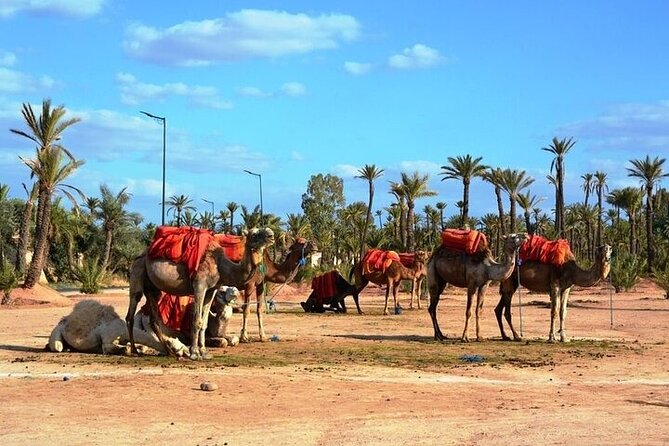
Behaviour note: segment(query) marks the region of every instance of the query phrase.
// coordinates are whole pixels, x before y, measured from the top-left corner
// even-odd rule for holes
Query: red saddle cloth
[[[484,233],[474,230],[445,229],[441,234],[441,241],[443,247],[470,254],[472,254],[478,251],[485,251],[488,246],[487,239]]]
[[[522,261],[537,261],[560,266],[574,258],[568,241],[564,239],[559,239],[554,241],[550,241],[543,237],[538,235],[531,235],[521,246],[519,250],[519,256]]]
[[[402,265],[407,268],[411,268],[414,266],[415,262],[415,253],[399,253],[399,258]]]
[[[214,234],[209,230],[186,226],[179,227],[165,226],[160,226],[157,229],[152,242],[148,250],[148,255],[152,258],[163,258],[174,262],[186,264],[191,278],[195,275],[202,257],[210,243],[214,240]]]
[[[385,251],[377,249],[370,249],[365,254],[362,261],[363,265],[363,274],[367,274],[373,272],[384,272],[393,261],[401,262],[400,257],[396,251]]]
[[[219,245],[223,248],[226,256],[231,260],[235,262],[239,262],[243,259],[245,238],[243,236],[239,236],[228,234],[215,234],[214,238]]]
[[[324,299],[334,296],[337,292],[336,283],[339,273],[335,270],[334,270],[312,278],[311,287],[314,292],[315,296],[314,296],[317,303],[322,304]]]
[[[192,326],[193,304],[194,299],[193,296],[188,296],[188,303],[182,306],[183,297],[176,296],[166,293],[162,293],[159,299],[158,304],[159,313],[163,322],[167,327],[185,334],[189,334]],[[145,303],[140,310],[143,314],[150,315],[150,310],[148,303]]]

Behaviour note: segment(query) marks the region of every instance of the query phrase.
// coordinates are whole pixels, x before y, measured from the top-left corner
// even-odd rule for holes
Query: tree
[[[498,233],[502,234],[506,234],[505,221],[505,217],[502,199],[502,187],[504,179],[504,170],[498,167],[489,167],[481,176],[483,180],[493,185],[497,203],[499,220],[499,229]],[[497,247],[499,252],[499,241],[498,239]]]
[[[176,217],[176,224],[179,228],[182,224],[182,214],[189,211],[194,213],[196,209],[192,204],[192,200],[189,196],[181,194],[182,195],[174,195],[169,198],[166,203],[169,207],[168,208],[168,215],[171,211],[171,214]]]
[[[125,207],[130,201],[131,196],[124,187],[115,196],[106,184],[101,184],[100,189],[101,197],[94,211],[94,217],[102,222],[102,228],[104,233],[105,241],[101,265],[102,270],[107,270],[110,262],[115,233],[123,226],[133,224],[137,225],[144,219],[137,213],[127,211]]]
[[[595,180],[594,185],[597,196],[597,227],[595,241],[596,245],[599,246],[602,244],[602,234],[603,230],[602,219],[602,213],[603,197],[604,191],[608,189],[606,182],[607,178],[607,174],[601,171],[597,171],[594,175]]]
[[[586,173],[581,176],[583,180],[582,188],[585,194],[584,199],[584,205],[588,207],[589,195],[593,192],[595,187],[594,181],[594,175],[591,173]]]
[[[560,140],[555,136],[548,147],[543,147],[542,150],[552,153],[555,157],[551,164],[551,172],[556,172],[554,177],[556,190],[555,201],[555,226],[558,238],[562,237],[564,232],[564,180],[565,176],[564,163],[564,158],[571,149],[577,143],[571,138],[564,138]]]
[[[23,206],[19,230],[19,237],[17,247],[17,252],[15,269],[21,276],[25,273],[26,267],[26,256],[30,242],[31,226],[33,222],[33,212],[35,201],[37,200],[38,190],[38,184],[34,182],[29,192],[25,184],[22,184],[27,195],[27,198]]]
[[[363,256],[365,249],[369,225],[372,218],[372,209],[374,194],[374,181],[383,175],[384,169],[379,169],[373,164],[371,165],[366,165],[362,168],[358,170],[359,174],[355,177],[368,181],[369,197],[366,216],[363,231],[360,242],[360,259]]]
[[[435,205],[439,213],[440,230],[442,231],[445,229],[444,224],[444,211],[447,207],[447,203],[443,202],[437,202]]]
[[[287,216],[287,223],[286,221],[287,232],[295,238],[300,237],[311,237],[311,230],[309,221],[305,214],[297,214],[289,213]]]
[[[236,202],[232,201],[226,204],[226,209],[227,209],[229,213],[230,223],[230,231],[234,231],[234,213],[239,209],[239,205]]]
[[[474,158],[468,154],[466,156],[448,157],[448,161],[450,165],[441,166],[443,176],[442,181],[448,179],[460,179],[463,184],[462,227],[468,221],[469,215],[469,192],[471,179],[475,177],[482,177],[488,166],[481,164],[482,157]]]
[[[631,255],[636,255],[638,251],[637,246],[637,215],[642,204],[643,191],[640,189],[631,187],[627,187],[623,189],[614,191],[619,207],[625,211],[628,217],[630,230],[629,235],[629,251]]]
[[[524,215],[526,230],[529,234],[533,234],[536,232],[536,228],[531,223],[531,213],[536,206],[544,200],[544,198],[539,198],[535,195],[531,195],[530,191],[528,191],[524,194],[518,194],[517,202],[524,211]]]
[[[627,169],[629,176],[640,179],[645,189],[646,199],[646,227],[647,257],[647,264],[648,272],[652,271],[654,263],[653,226],[654,217],[653,214],[653,190],[656,184],[658,184],[662,178],[669,176],[669,173],[664,173],[662,165],[667,160],[656,156],[652,161],[648,154],[645,159],[641,160],[640,159],[630,160],[632,167]]]
[[[390,181],[390,192],[397,200],[395,211],[399,217],[396,221],[398,225],[399,239],[399,243],[402,249],[406,251],[407,243],[407,216],[405,198],[406,194],[402,184],[400,183]]]
[[[401,183],[407,206],[407,248],[409,252],[415,251],[414,223],[415,215],[415,201],[418,199],[437,195],[437,193],[428,189],[428,175],[420,175],[417,171],[410,175],[403,172],[401,175]]]
[[[327,265],[334,257],[333,243],[334,237],[334,232],[336,228],[336,211],[344,207],[345,201],[343,190],[343,180],[339,177],[328,174],[328,175],[319,174],[311,176],[308,182],[306,191],[302,196],[301,207],[310,222],[314,237],[319,247],[323,253],[323,260]]]
[[[31,169],[31,178],[35,178],[38,185],[34,253],[24,281],[24,288],[33,288],[38,281],[48,256],[48,238],[50,222],[51,201],[54,193],[59,189],[72,200],[76,202],[67,189],[81,193],[77,189],[62,183],[66,178],[84,164],[84,160],[76,160],[72,154],[64,147],[58,143],[64,131],[81,120],[77,118],[65,119],[66,109],[62,106],[52,108],[50,99],[45,99],[42,103],[42,113],[37,117],[30,104],[23,104],[22,114],[28,130],[9,129],[11,132],[24,137],[37,144],[35,159],[29,159],[19,158]]]
[[[503,179],[502,188],[509,195],[510,203],[510,233],[514,233],[516,230],[516,205],[520,192],[531,185],[534,181],[534,179],[526,176],[526,172],[523,170],[518,170],[504,169],[503,174]]]

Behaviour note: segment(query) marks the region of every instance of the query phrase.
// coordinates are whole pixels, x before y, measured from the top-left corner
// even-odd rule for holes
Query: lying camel
[[[111,305],[105,305],[95,300],[87,299],[77,303],[70,314],[62,318],[52,331],[47,345],[47,349],[54,352],[60,352],[68,350],[86,353],[119,354],[131,355],[130,339],[125,321],[120,317]],[[150,325],[150,316],[140,311],[134,317],[134,334],[139,350],[144,354],[167,354],[168,352],[153,331]],[[232,314],[232,303],[239,295],[239,291],[234,287],[221,287],[215,297],[218,309],[217,317],[211,317],[214,326],[227,324]],[[171,343],[170,348],[179,356],[188,356],[189,348],[185,344],[188,340],[188,333],[181,333],[171,332],[169,338]],[[236,345],[238,338],[234,336],[229,338],[229,345]]]
[[[312,291],[306,301],[300,303],[305,312],[322,313],[328,310],[335,312],[341,312],[346,313],[346,306],[344,300],[346,296],[352,296],[356,291],[355,285],[350,284],[339,272],[335,271],[335,294],[318,299],[316,295],[316,291]],[[328,304],[329,308],[323,306]]]

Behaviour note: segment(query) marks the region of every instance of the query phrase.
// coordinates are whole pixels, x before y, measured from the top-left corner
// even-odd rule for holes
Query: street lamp
[[[161,225],[165,225],[165,183],[166,161],[166,118],[154,115],[150,113],[143,111],[139,112],[149,117],[161,122],[163,127],[163,146],[162,169],[162,214]]]
[[[262,178],[261,174],[252,172],[248,170],[244,169],[244,173],[245,172],[251,175],[256,176],[259,178],[260,198],[260,223],[262,226],[263,222],[263,203],[262,182]]]
[[[202,198],[203,201],[210,204],[212,209],[212,217],[214,214],[214,202],[206,199]]]

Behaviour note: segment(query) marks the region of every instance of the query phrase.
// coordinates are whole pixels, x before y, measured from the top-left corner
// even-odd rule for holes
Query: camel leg
[[[139,313],[135,315],[133,326],[135,333],[135,339],[140,348],[143,353],[150,349],[162,354],[169,354],[170,350],[166,350],[156,335],[151,329],[150,322],[150,317]],[[171,347],[172,351],[176,352],[178,357],[182,357],[187,355],[189,351],[189,347],[185,345],[179,337],[179,333],[173,331],[167,327],[163,327],[163,331],[168,334],[168,341]]]
[[[250,312],[250,294],[248,286],[244,291],[243,313],[242,318],[242,327],[239,338],[241,343],[246,343],[250,342],[250,338],[249,338],[247,325]]]
[[[386,287],[385,296],[385,302],[384,306],[383,315],[388,315],[388,302],[390,290],[391,286],[392,286],[390,282],[389,282]]]
[[[569,297],[571,288],[566,288],[561,295],[560,304],[560,322],[559,320],[560,326],[559,333],[561,342],[570,342],[566,334],[566,317]]]
[[[168,336],[165,334],[168,329],[163,322],[160,316],[158,305],[158,300],[160,296],[160,291],[156,290],[146,290],[145,293],[150,309],[150,324],[154,334],[156,335],[163,347],[163,350],[178,357],[179,353],[172,348],[172,343]]]
[[[257,301],[256,309],[256,313],[258,322],[259,332],[259,337],[261,342],[265,342],[267,340],[264,328],[263,314],[264,314],[266,304],[265,300],[264,291],[259,294],[256,291],[256,303]]]
[[[139,353],[135,344],[133,328],[134,322],[134,317],[136,313],[138,305],[144,294],[144,286],[151,286],[148,278],[146,275],[145,258],[142,256],[135,259],[132,265],[129,276],[129,305],[125,320],[130,342],[132,354],[138,355]]]
[[[54,328],[51,333],[49,339],[48,346],[50,351],[57,352],[62,352],[65,348],[65,343],[62,332],[63,332],[63,325],[61,320]]]
[[[430,303],[428,309],[433,325],[435,340],[442,341],[446,338],[440,330],[437,318],[437,308],[441,294],[446,286],[446,282],[440,277],[436,276],[435,272],[436,279],[435,277],[434,283],[428,280],[428,289],[430,297]]]
[[[560,293],[553,288],[550,293],[550,328],[548,340],[550,342],[555,342],[555,321],[558,315],[558,303],[557,301]]]
[[[473,297],[476,290],[468,287],[467,290],[467,298],[465,318],[465,323],[463,333],[461,339],[462,342],[470,342],[467,334],[468,330],[468,327],[472,314],[471,308],[473,303]]]
[[[353,298],[356,305],[357,310],[359,314],[363,314],[363,312],[360,307],[359,302],[359,294],[366,286],[370,282],[363,277],[360,277],[359,280],[361,284],[360,288],[355,285],[354,286],[355,290],[353,294]],[[356,282],[357,284],[357,279]]]
[[[396,281],[398,282],[392,282],[392,290],[394,302],[394,311],[396,311],[399,305],[397,294],[400,283],[400,281]]]
[[[476,337],[479,342],[483,340],[480,334],[480,324],[481,314],[484,303],[485,294],[487,289],[487,283],[478,289],[477,294],[477,303],[475,315],[476,317]]]
[[[422,279],[423,278],[416,280],[413,281],[412,286],[412,300],[413,298],[414,293],[415,294],[417,303],[417,309],[421,309],[420,295],[422,284]]]

